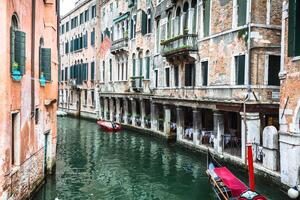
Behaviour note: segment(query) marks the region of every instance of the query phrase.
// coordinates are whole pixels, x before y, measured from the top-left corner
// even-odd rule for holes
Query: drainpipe
[[[35,114],[34,111],[35,113],[35,19],[36,17],[35,13],[36,9],[36,1],[34,0],[32,0],[32,12],[31,25],[32,23],[31,32],[32,30],[31,37],[31,117],[33,118]]]
[[[60,35],[60,0],[57,0],[56,3],[57,22],[57,48],[58,64],[58,87],[59,87],[59,81],[61,76],[60,77],[61,70],[61,66],[60,49],[60,39],[59,41]],[[59,97],[60,97],[59,94],[59,88],[58,89],[57,92],[58,101],[57,101],[59,105],[60,100]],[[58,110],[58,106],[57,104],[57,108]]]

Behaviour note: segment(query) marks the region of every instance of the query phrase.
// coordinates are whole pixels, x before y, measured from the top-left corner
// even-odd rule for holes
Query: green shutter
[[[40,60],[41,58],[40,62],[41,66],[40,67],[42,73],[43,71],[44,77],[45,77],[47,81],[51,81],[51,49],[49,48],[41,48],[41,55]]]
[[[15,62],[18,63],[19,68],[20,66],[20,71],[22,75],[25,73],[25,53],[26,33],[24,32],[19,31],[15,31],[15,42],[14,46],[15,50]]]
[[[93,61],[91,64],[91,80],[94,80],[94,69],[95,71],[94,67],[95,63]]]
[[[141,19],[142,25],[141,23],[142,28],[141,31],[142,35],[145,35],[147,32],[147,15],[142,9],[141,15]]]
[[[244,85],[245,83],[245,56],[243,55],[244,56],[240,56],[236,57],[237,75],[237,85]]]
[[[246,24],[247,8],[247,0],[238,0],[238,26],[242,26]]]
[[[139,60],[140,67],[140,71],[139,69],[140,73],[139,76],[142,77],[143,73],[143,60],[141,57]]]
[[[146,79],[149,79],[150,77],[150,57],[147,57],[146,60]]]
[[[15,42],[14,44],[15,37],[15,33],[12,27],[10,30],[10,57],[11,67],[11,71],[12,73],[12,68],[13,64],[15,61]]]
[[[204,3],[204,37],[209,35],[210,23],[210,0],[205,0]]]
[[[136,67],[136,61],[137,60],[133,59],[133,77],[135,77]]]
[[[295,43],[296,39],[295,35],[296,31],[296,0],[290,0],[289,3],[289,19],[288,17],[289,22],[288,27],[288,56],[292,57],[295,56]]]
[[[133,19],[131,19],[130,28],[130,39],[134,38],[133,37],[133,25],[134,27],[133,23]]]

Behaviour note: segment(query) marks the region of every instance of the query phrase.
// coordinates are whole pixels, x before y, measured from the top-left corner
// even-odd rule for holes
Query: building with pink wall
[[[1,45],[0,52],[0,71],[2,75],[0,77],[0,89],[1,93],[0,102],[0,108],[1,112],[0,119],[0,199],[21,199],[29,197],[32,193],[43,181],[46,173],[50,172],[55,163],[57,124],[56,116],[58,83],[57,82],[59,61],[58,56],[57,34],[58,8],[59,6],[56,0],[28,0],[24,1],[16,0],[0,0],[0,11],[1,15],[0,34]]]

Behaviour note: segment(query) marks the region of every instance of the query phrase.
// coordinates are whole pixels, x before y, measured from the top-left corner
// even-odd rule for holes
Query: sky
[[[79,0],[60,0],[60,12],[62,17],[64,15],[75,7],[75,2]]]

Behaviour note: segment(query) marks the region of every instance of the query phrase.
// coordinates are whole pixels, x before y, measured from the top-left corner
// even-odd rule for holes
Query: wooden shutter
[[[147,15],[142,9],[141,14],[141,24],[142,28],[141,26],[141,31],[142,35],[145,35],[147,32]]]
[[[238,0],[238,26],[242,26],[246,24],[247,8],[247,0]]]
[[[210,23],[210,0],[205,0],[204,3],[204,36],[208,36],[209,35]]]
[[[94,71],[95,69],[94,70],[95,66],[94,67],[95,63],[93,61],[91,64],[91,80],[94,80]]]
[[[40,61],[41,65],[40,67],[42,73],[43,71],[44,77],[45,77],[47,81],[51,81],[51,49],[49,48],[41,48],[41,56]]]
[[[13,64],[15,61],[15,41],[14,43],[15,39],[15,33],[13,29],[14,28],[10,28],[10,57],[11,71],[12,73],[12,68]]]
[[[21,31],[15,31],[15,42],[14,46],[15,50],[15,62],[17,62],[19,67],[20,67],[20,71],[22,75],[25,73],[25,53],[26,33]]]
[[[289,22],[288,27],[288,56],[293,57],[295,56],[295,45],[296,39],[295,35],[296,31],[296,0],[290,0],[289,3],[289,19],[288,17]]]
[[[245,56],[243,55],[244,56],[240,56],[236,57],[236,69],[237,71],[236,75],[237,85],[243,85],[245,84],[244,80],[245,82]]]
[[[147,57],[146,60],[146,79],[149,79],[150,77],[150,57]]]

